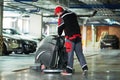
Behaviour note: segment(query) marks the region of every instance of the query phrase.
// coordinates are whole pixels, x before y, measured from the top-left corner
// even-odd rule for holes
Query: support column
[[[95,47],[96,37],[96,27],[93,25],[91,25],[92,29],[92,46]]]
[[[82,36],[82,42],[83,52],[85,52],[87,48],[87,27],[85,25],[87,21],[88,18],[86,18],[83,22],[83,23]]]
[[[2,31],[3,19],[3,0],[0,0],[0,57],[2,55],[2,51],[3,43]]]
[[[82,36],[82,41],[83,51],[86,51],[87,43],[87,27],[83,25]]]

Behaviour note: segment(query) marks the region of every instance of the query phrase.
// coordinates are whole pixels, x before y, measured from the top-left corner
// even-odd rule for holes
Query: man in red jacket
[[[86,74],[88,70],[88,68],[84,55],[83,56],[82,43],[80,29],[80,27],[78,23],[76,14],[70,11],[65,10],[62,6],[57,6],[54,11],[55,15],[59,16],[58,17],[58,34],[60,37],[62,33],[64,30],[65,36],[65,44],[66,50],[68,54],[68,59],[67,66],[66,70],[61,73],[63,75],[72,75],[73,71],[74,55],[74,50],[78,59],[78,61],[79,61],[83,71],[83,74]]]

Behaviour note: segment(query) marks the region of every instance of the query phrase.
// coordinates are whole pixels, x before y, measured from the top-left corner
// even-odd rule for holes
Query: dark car
[[[106,35],[101,39],[100,44],[100,48],[103,49],[103,48],[112,47],[114,49],[118,49],[119,47],[119,38],[115,35]]]
[[[6,34],[10,36],[14,36],[15,37],[20,39],[18,40],[20,40],[22,45],[20,46],[22,46],[22,50],[21,53],[23,53],[27,54],[35,52],[37,47],[37,41],[23,34],[18,32],[17,30],[10,28],[4,28],[3,30],[3,34]],[[19,52],[14,52],[17,53]]]

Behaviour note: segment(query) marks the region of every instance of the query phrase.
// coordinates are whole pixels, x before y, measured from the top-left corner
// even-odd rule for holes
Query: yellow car
[[[17,52],[21,52],[22,50],[21,41],[19,39],[12,37],[14,36],[8,36],[10,35],[3,34],[3,46],[2,55],[8,55],[15,51]]]

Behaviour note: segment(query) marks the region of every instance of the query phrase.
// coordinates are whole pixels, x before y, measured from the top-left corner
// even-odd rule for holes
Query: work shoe
[[[84,70],[83,73],[83,75],[87,76],[88,74],[88,70]]]
[[[68,73],[67,71],[63,71],[62,73],[61,71],[61,75],[65,75],[63,76],[68,75],[72,75],[72,73]]]

